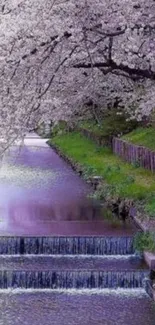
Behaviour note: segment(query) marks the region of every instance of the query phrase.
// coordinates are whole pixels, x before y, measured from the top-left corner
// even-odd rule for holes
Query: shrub
[[[134,242],[134,247],[137,251],[142,252],[147,251],[151,252],[155,252],[155,233],[147,232],[139,232],[135,235]]]
[[[60,121],[52,127],[51,136],[62,135],[60,134],[64,133],[68,130],[68,126],[66,121],[60,120],[62,121]]]
[[[118,110],[111,110],[104,114],[104,116],[99,125],[98,123],[97,123],[93,120],[83,121],[79,123],[79,125],[82,129],[86,129],[90,131],[96,135],[99,135],[104,137],[108,139],[112,137],[113,136],[120,136],[129,132],[136,128],[138,126],[138,122],[136,121],[127,121],[127,116],[123,113],[125,112],[121,112],[121,114],[118,114]]]
[[[139,168],[140,166],[140,160],[137,160],[133,162],[132,165],[134,168]]]
[[[90,178],[91,176],[95,176],[97,172],[97,170],[91,166],[84,166],[83,169],[83,176],[85,180],[86,178],[86,180]]]
[[[147,203],[145,207],[145,211],[152,217],[155,217],[155,197],[151,199],[149,203]]]

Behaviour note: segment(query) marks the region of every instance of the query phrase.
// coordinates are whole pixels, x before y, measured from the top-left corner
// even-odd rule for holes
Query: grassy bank
[[[124,162],[118,157],[113,154],[110,149],[106,148],[99,148],[90,140],[86,138],[77,132],[73,132],[60,135],[54,137],[49,141],[61,150],[63,154],[70,158],[76,163],[80,164],[86,176],[93,175],[99,175],[103,177],[104,183],[103,189],[101,191],[104,193],[99,193],[105,196],[114,196],[126,199],[132,199],[135,201],[140,201],[144,204],[147,211],[151,216],[155,216],[155,176],[149,171],[136,167]]]
[[[146,147],[150,149],[155,151],[155,128],[151,127],[147,128],[138,128],[136,129],[124,136],[122,138],[134,144],[141,145]]]

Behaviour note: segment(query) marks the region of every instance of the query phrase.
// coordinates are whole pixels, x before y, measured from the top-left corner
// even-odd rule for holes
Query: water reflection
[[[10,324],[11,325],[26,325],[31,324],[36,325],[40,324],[45,325],[82,325],[139,325],[154,325],[155,321],[155,305],[144,292],[140,290],[136,293],[130,290],[130,294],[127,290],[123,295],[119,292],[108,291],[107,293],[96,294],[95,292],[91,294],[86,293],[80,294],[73,292],[73,294],[57,293],[39,292],[37,293],[31,292],[15,294],[11,293],[10,294],[0,293],[0,325]]]

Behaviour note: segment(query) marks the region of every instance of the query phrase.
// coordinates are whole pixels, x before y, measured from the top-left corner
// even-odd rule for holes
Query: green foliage
[[[97,153],[101,153],[102,152],[102,148],[100,147],[96,147],[95,152]]]
[[[104,209],[103,216],[104,216],[104,220],[106,220],[112,227],[116,228],[120,226],[121,222],[121,220],[117,219],[119,218],[114,217],[112,212],[110,212],[112,211],[108,209]]]
[[[134,242],[134,247],[137,251],[142,252],[146,251],[155,253],[155,233],[147,232],[139,232],[135,235]]]
[[[102,200],[102,201],[106,199],[106,198],[114,195],[115,193],[116,195],[116,187],[114,185],[104,184],[103,186],[99,186],[101,187],[99,188],[91,195],[94,199],[98,200]]]
[[[135,182],[135,178],[131,175],[128,175],[126,179],[126,183],[129,184],[131,184]]]
[[[147,197],[147,188],[146,188],[140,184],[136,183],[131,183],[133,184],[127,184],[123,186],[122,187],[119,192],[120,196],[124,198],[127,198],[139,201],[145,200]]]
[[[155,218],[155,194],[154,197],[151,199],[149,201],[146,205],[145,209],[148,214],[152,217]]]
[[[67,122],[62,120],[60,120],[57,124],[53,126],[52,130],[51,135],[52,136],[60,135],[64,133],[68,130]]]
[[[155,140],[154,142],[155,136],[155,128],[151,127],[146,128],[148,127],[142,128],[142,127],[134,130],[128,134],[124,136],[123,135],[123,139],[128,141],[134,144],[141,145],[153,150],[155,150]]]
[[[140,167],[140,162],[141,161],[137,160],[132,163],[133,167],[138,168]]]
[[[86,129],[93,132],[96,136],[97,135],[105,137],[115,136],[125,134],[137,127],[138,123],[135,121],[127,121],[127,116],[125,116],[122,112],[121,115],[119,115],[117,110],[112,110],[105,114],[103,121],[102,119],[99,125],[94,120],[84,121],[83,121],[79,123],[79,127],[83,129]]]
[[[96,175],[97,171],[96,169],[91,166],[84,166],[83,169],[83,175],[84,179],[89,179],[91,177]]]
[[[107,176],[112,174],[113,173],[120,173],[121,171],[121,167],[118,165],[114,166],[116,165],[113,166],[109,165],[108,164],[104,171],[104,176],[106,176],[107,174]]]

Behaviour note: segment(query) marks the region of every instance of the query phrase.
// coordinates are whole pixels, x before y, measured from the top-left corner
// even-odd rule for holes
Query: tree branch
[[[125,26],[124,29],[120,30],[118,27],[118,30],[114,32],[107,32],[102,30],[98,30],[100,29],[94,27],[88,30],[99,34],[104,36],[105,37],[113,37],[117,36],[122,35],[124,34],[127,28],[127,26]]]
[[[97,68],[101,70],[102,72],[102,68],[111,68],[112,71],[117,70],[115,71],[119,70],[122,71],[126,73],[130,76],[130,78],[135,80],[135,78],[138,79],[146,79],[155,80],[155,72],[151,71],[151,70],[136,68],[130,68],[129,66],[121,64],[117,64],[112,60],[105,62],[99,62],[93,63],[93,64],[93,68]],[[74,68],[79,68],[90,69],[92,66],[92,65],[89,61],[89,63],[78,63],[73,65]]]

